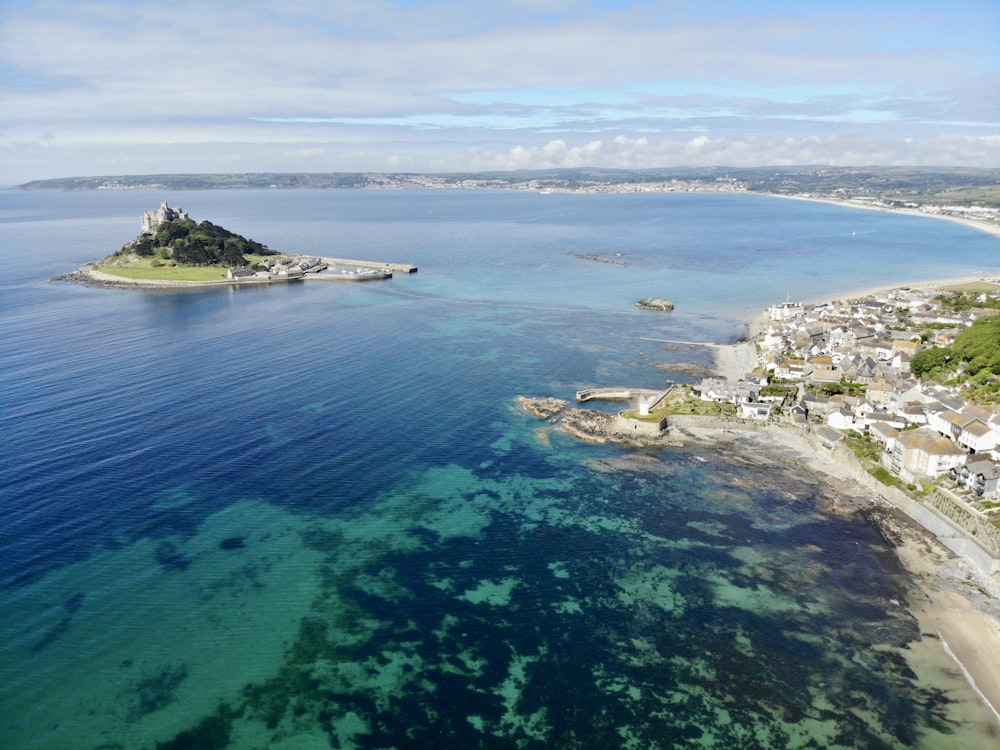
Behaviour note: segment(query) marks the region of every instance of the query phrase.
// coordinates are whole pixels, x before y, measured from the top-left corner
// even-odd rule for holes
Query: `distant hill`
[[[906,204],[1000,207],[1000,170],[956,167],[842,167],[804,166],[792,167],[732,168],[727,167],[642,169],[632,170],[587,168],[468,173],[421,174],[417,173],[249,173],[118,175],[37,180],[17,186],[24,190],[97,190],[148,189],[153,190],[407,188],[525,189],[575,191],[627,191],[632,188],[655,191],[694,190],[800,195],[837,199],[877,198]]]

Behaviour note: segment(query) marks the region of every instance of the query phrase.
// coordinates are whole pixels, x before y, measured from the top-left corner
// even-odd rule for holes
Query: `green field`
[[[939,288],[946,291],[975,293],[984,292],[990,293],[998,290],[998,285],[990,282],[982,281],[974,281],[970,282],[946,285]]]
[[[118,265],[101,263],[95,266],[95,270],[107,274],[131,279],[177,281],[214,281],[225,280],[227,270],[220,267],[204,266],[174,266],[164,265],[157,267],[151,266],[151,259],[141,259],[126,264]]]
[[[170,265],[155,257],[139,258],[125,263],[115,264],[122,259],[112,256],[94,267],[95,271],[130,279],[176,281],[214,281],[225,280],[227,269],[219,266]],[[246,260],[251,266],[262,261],[263,256],[247,255]],[[157,266],[153,262],[158,262],[162,264]],[[283,257],[279,255],[270,258]]]

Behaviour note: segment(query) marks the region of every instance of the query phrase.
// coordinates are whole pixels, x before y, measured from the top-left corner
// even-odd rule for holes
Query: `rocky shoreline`
[[[556,427],[561,431],[585,442],[598,444],[615,443],[633,447],[650,446],[678,446],[684,444],[674,436],[664,432],[659,436],[637,436],[620,431],[617,426],[615,415],[599,411],[572,407],[568,401],[549,397],[533,398],[519,395],[515,400],[528,413]]]
[[[689,415],[682,416],[659,437],[644,436],[640,438],[618,431],[612,414],[572,407],[566,400],[519,396],[516,401],[524,410],[565,433],[583,441],[600,444],[614,443],[629,447],[675,447],[703,445],[724,446],[731,460],[779,469],[798,466],[817,477],[830,501],[829,512],[851,515],[859,514],[875,527],[914,581],[904,604],[920,625],[921,638],[912,646],[927,658],[939,660],[942,649],[957,665],[976,694],[1000,722],[1000,662],[995,658],[1000,651],[1000,578],[985,575],[964,558],[950,551],[936,536],[894,505],[879,500],[861,466],[850,466],[814,445],[801,431],[784,427]]]

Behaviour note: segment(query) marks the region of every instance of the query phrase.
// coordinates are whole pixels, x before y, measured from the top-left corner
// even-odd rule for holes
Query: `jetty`
[[[594,388],[577,391],[575,400],[580,403],[592,400],[614,400],[635,401],[640,404],[644,404],[650,409],[655,409],[667,396],[671,392],[672,385],[663,390],[620,387]]]
[[[339,273],[330,272],[328,269],[321,269],[328,272],[310,272],[303,275],[302,279],[326,281],[361,281],[382,280],[392,278],[393,274],[391,270],[382,268],[377,269],[367,268],[362,268],[355,271],[349,271],[343,270]]]
[[[377,261],[324,257],[320,259],[329,266],[342,266],[372,268],[388,269],[394,271],[411,274],[417,272],[417,265],[398,263],[381,262]]]

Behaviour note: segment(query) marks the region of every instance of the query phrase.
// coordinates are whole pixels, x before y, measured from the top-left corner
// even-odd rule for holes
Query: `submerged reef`
[[[521,453],[517,475],[502,460],[473,472],[449,466],[429,471],[409,492],[340,518],[318,519],[301,540],[322,555],[321,590],[274,676],[257,683],[163,747],[178,747],[204,734],[210,748],[238,732],[249,732],[263,741],[290,744],[320,732],[333,747],[669,747],[689,744],[766,749],[820,746],[871,748],[911,746],[929,733],[950,733],[947,695],[920,683],[905,655],[920,631],[905,606],[904,572],[879,535],[860,515],[830,514],[822,488],[775,460],[762,475],[759,461],[720,463],[707,475],[697,454],[677,450],[661,460],[648,455],[607,456],[582,469],[557,471]],[[168,674],[157,685],[164,694],[172,686]]]

